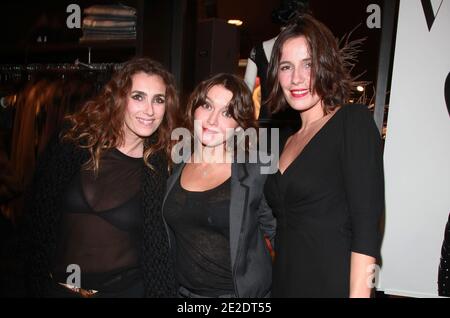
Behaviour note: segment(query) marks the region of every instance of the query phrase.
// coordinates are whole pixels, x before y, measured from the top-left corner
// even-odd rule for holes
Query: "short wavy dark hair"
[[[332,33],[325,25],[308,14],[300,14],[293,19],[290,23],[279,35],[274,45],[268,71],[268,85],[271,89],[266,103],[270,108],[273,113],[286,109],[288,106],[280,86],[278,78],[279,65],[284,44],[290,39],[304,36],[308,44],[308,50],[312,60],[311,81],[311,89],[320,96],[326,109],[323,111],[328,112],[339,106],[343,105],[347,101],[351,95],[353,80],[346,66],[345,60],[339,48],[337,40]]]
[[[236,120],[241,128],[245,129],[257,126],[252,95],[250,91],[242,79],[232,74],[220,73],[209,78],[198,84],[190,96],[186,110],[186,120],[185,125],[193,134],[194,114],[196,109],[200,106],[205,104],[207,95],[209,91],[212,87],[217,85],[222,86],[231,92],[233,96],[228,105],[228,110],[234,120]]]
[[[244,131],[249,128],[253,128],[258,129],[258,126],[255,114],[255,110],[251,92],[243,80],[235,75],[223,73],[219,73],[203,81],[196,86],[189,98],[185,112],[185,119],[184,126],[189,130],[192,135],[194,134],[194,118],[195,110],[206,103],[207,94],[211,88],[217,85],[222,86],[229,90],[233,95],[228,105],[228,111],[232,117]],[[242,144],[245,150],[249,151],[249,143],[246,142]]]

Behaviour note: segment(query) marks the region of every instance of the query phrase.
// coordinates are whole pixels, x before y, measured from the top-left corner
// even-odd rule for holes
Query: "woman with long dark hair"
[[[37,168],[29,197],[25,228],[26,277],[29,294],[34,296],[117,297],[169,297],[177,294],[169,255],[167,238],[160,212],[168,170],[170,147],[170,133],[175,125],[178,100],[173,78],[159,63],[146,58],[139,58],[124,63],[96,98],[86,103],[80,111],[68,117],[68,125],[49,145]]]
[[[274,112],[289,106],[297,111],[302,123],[301,128],[288,139],[281,153],[278,173],[269,176],[265,186],[266,197],[277,219],[277,231],[272,296],[277,297],[369,297],[373,286],[370,277],[373,273],[376,260],[379,256],[379,221],[384,205],[384,183],[381,138],[369,110],[364,105],[346,105],[352,90],[352,80],[334,36],[326,26],[309,15],[304,14],[297,17],[281,32],[274,46],[268,77],[271,90],[268,102]]]

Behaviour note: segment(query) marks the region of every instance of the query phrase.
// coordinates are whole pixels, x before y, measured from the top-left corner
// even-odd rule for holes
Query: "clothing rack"
[[[41,64],[37,63],[25,65],[21,64],[0,64],[0,73],[22,73],[55,72],[68,72],[87,71],[85,70],[94,71],[116,71],[122,67],[122,63],[94,63],[88,64],[81,62],[77,60],[74,64],[69,63]]]
[[[97,74],[101,76],[114,73],[115,71],[120,69],[124,65],[121,63],[92,63],[88,64],[76,60],[75,63],[46,63],[44,64],[36,63],[24,65],[25,64],[0,64],[0,84],[7,84],[20,83],[31,79],[42,74],[53,74],[65,78],[65,75],[74,74]]]
[[[114,63],[103,63],[87,64],[77,61],[74,63],[0,64],[0,109],[4,114],[13,111],[13,115],[9,117],[8,132],[10,136],[8,148],[18,180],[26,184],[31,180],[36,160],[56,131],[60,129],[66,115],[73,113],[81,107],[98,93],[111,78],[112,72],[118,69],[123,65]]]

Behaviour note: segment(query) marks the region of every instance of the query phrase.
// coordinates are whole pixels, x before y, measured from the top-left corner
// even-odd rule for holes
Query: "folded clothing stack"
[[[120,5],[94,5],[83,10],[85,17],[84,16],[82,27],[83,35],[80,39],[80,42],[93,41],[124,40],[129,40],[136,39],[136,9],[128,6]]]

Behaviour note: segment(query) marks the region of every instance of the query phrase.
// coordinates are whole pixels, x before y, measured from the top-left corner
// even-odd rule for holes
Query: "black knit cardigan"
[[[21,249],[25,264],[25,285],[29,296],[44,297],[48,295],[52,284],[49,275],[57,244],[57,233],[61,218],[61,199],[66,188],[85,162],[89,159],[89,152],[70,143],[62,142],[55,136],[40,159],[35,174],[31,189],[28,193],[26,202],[28,206],[22,230],[22,240]],[[163,197],[166,187],[166,180],[168,176],[167,161],[162,151],[151,156],[149,162],[153,168],[152,170],[143,163],[143,169],[141,185],[141,206],[143,217],[142,250],[141,265],[144,274],[146,297],[176,297],[177,287],[174,275],[172,261],[169,253],[168,238],[162,219],[161,210]]]

